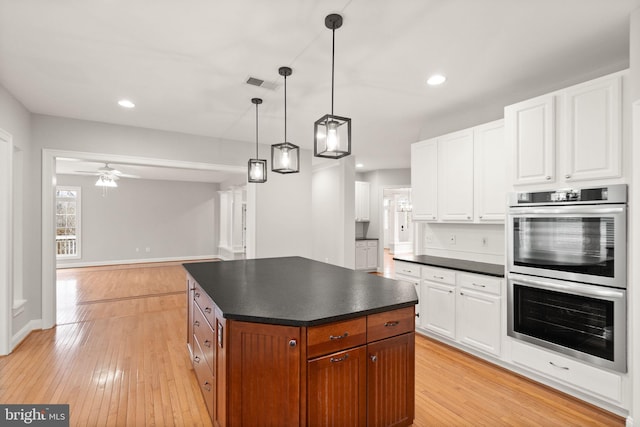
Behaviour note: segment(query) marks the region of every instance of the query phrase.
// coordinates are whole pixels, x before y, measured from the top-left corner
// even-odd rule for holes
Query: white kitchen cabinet
[[[621,75],[615,76],[597,80],[574,86],[566,90],[564,94],[565,112],[564,110],[565,134],[563,142],[566,152],[564,179],[568,182],[573,181],[606,178],[615,178],[621,176],[621,151],[622,143],[621,130],[622,126],[621,109]]]
[[[457,329],[456,334],[458,342],[495,356],[500,356],[502,331],[501,322],[501,279],[475,274],[457,273],[458,293],[456,303],[456,321]]]
[[[553,182],[555,178],[555,150],[556,138],[555,113],[556,95],[545,95],[505,107],[505,128],[508,144],[512,144],[513,150],[514,185],[520,185]]]
[[[456,297],[455,272],[449,270],[430,267],[422,267],[421,300],[421,326],[425,329],[451,339],[455,339],[456,332],[455,325]]]
[[[601,179],[613,179],[622,177],[622,77],[625,72],[619,72],[505,107],[505,128],[507,144],[512,150],[513,184],[517,186],[526,185],[552,184],[556,186],[579,181],[592,181],[599,184]]]
[[[420,293],[421,285],[421,268],[419,264],[400,261],[394,261],[394,279],[406,281],[414,284],[418,298],[418,302],[415,306],[415,327],[421,327],[421,291]]]
[[[574,359],[565,357],[557,353],[535,346],[526,344],[516,340],[512,340],[511,345],[512,355],[512,362],[522,366],[552,380],[562,383],[589,395],[608,401],[616,405],[620,405],[623,397],[623,389],[621,375],[583,363]]]
[[[504,120],[498,120],[474,128],[474,206],[475,220],[480,223],[489,222],[504,222],[507,200],[507,169],[506,165],[507,161],[504,131]]]
[[[361,181],[355,181],[355,218],[356,222],[366,222],[370,221],[370,183]]]
[[[355,257],[355,270],[377,270],[377,266],[378,262],[377,258],[378,240],[361,240],[356,242],[355,249],[356,250]]]
[[[473,221],[473,194],[474,190],[473,175],[474,158],[473,145],[473,130],[468,129],[438,138],[438,209],[439,218],[444,221]]]
[[[438,214],[438,143],[437,138],[416,143],[411,145],[411,169],[412,203],[413,207],[412,216],[414,220],[426,220],[428,221],[437,220]]]
[[[504,126],[503,119],[486,124],[445,135],[440,137],[412,144],[412,189],[413,219],[419,221],[491,223],[504,222],[507,182],[507,161],[505,151]]]

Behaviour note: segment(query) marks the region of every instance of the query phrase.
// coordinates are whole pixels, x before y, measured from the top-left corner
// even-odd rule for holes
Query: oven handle
[[[608,288],[596,285],[592,285],[551,279],[536,280],[529,277],[516,274],[509,274],[508,277],[510,284],[514,283],[528,285],[532,287],[567,293],[577,294],[588,297],[593,297],[610,300],[623,300],[626,294],[625,290]]]
[[[590,206],[582,205],[580,206],[546,207],[513,207],[509,208],[509,214],[513,216],[522,216],[531,217],[555,215],[561,216],[572,215],[590,215],[613,214],[623,214],[626,210],[626,205],[604,205],[600,206],[588,205]]]

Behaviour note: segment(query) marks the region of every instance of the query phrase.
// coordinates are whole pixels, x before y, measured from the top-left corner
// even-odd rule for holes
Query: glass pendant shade
[[[262,183],[266,182],[267,178],[267,161],[263,159],[249,159],[248,166],[248,182],[253,183]]]
[[[271,145],[271,165],[272,171],[284,174],[295,173],[299,172],[299,164],[300,152],[299,147],[287,141],[287,103],[286,80],[292,73],[292,69],[288,67],[279,67],[279,74],[284,77],[284,138],[285,142]]]
[[[351,119],[349,118],[327,114],[315,122],[314,127],[314,156],[337,159],[347,156],[351,153]]]
[[[258,105],[262,104],[262,99],[258,98],[252,98],[251,102],[256,105],[256,158],[249,159],[248,164],[248,183],[263,183],[267,181],[267,161],[264,159],[259,159],[258,156],[259,152],[258,137]]]
[[[299,172],[299,147],[288,142],[284,142],[282,143],[271,145],[272,170],[283,174]]]
[[[343,21],[341,16],[337,14],[330,14],[325,19],[325,26],[332,31],[332,70],[331,93],[331,113],[325,115],[314,123],[314,156],[334,159],[338,159],[347,156],[351,154],[351,119],[346,117],[337,116],[333,114],[334,96],[335,32],[335,30],[342,26]]]

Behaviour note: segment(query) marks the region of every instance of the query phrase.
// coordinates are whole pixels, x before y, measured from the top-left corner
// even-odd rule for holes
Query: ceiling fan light
[[[114,188],[118,187],[116,180],[113,177],[105,175],[100,175],[97,180],[95,184],[96,186]]]

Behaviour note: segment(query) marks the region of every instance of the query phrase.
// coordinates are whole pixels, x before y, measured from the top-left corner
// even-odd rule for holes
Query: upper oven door
[[[508,270],[512,272],[532,275],[621,288],[626,288],[626,205],[621,204],[605,205],[554,206],[546,207],[510,207],[508,218]]]

